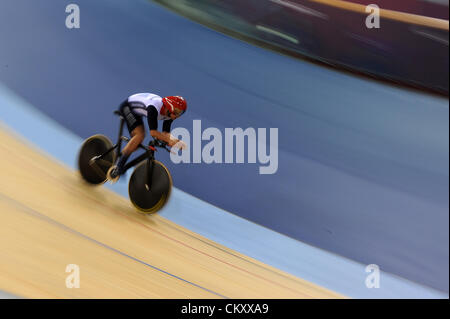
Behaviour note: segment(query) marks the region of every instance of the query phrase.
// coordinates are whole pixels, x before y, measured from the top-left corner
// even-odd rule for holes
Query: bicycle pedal
[[[118,175],[112,174],[115,169],[116,171],[117,167],[118,166],[113,166],[109,168],[106,175],[107,179],[113,184],[117,182],[120,176]]]

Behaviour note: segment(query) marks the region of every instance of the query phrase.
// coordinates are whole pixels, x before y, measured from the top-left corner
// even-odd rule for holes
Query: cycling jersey
[[[147,110],[149,106],[155,107],[158,113],[158,120],[167,120],[171,118],[160,114],[163,104],[162,97],[154,94],[148,93],[139,93],[137,94],[131,95],[128,99],[129,104],[135,114],[138,114],[143,116],[147,116]]]
[[[143,125],[142,116],[146,116],[150,130],[157,130],[158,126],[157,120],[163,120],[163,132],[170,132],[171,124],[174,121],[169,117],[165,116],[160,113],[163,106],[162,98],[156,94],[146,93],[139,93],[130,96],[129,98],[120,105],[120,110],[124,116],[128,128],[130,132],[140,125]]]

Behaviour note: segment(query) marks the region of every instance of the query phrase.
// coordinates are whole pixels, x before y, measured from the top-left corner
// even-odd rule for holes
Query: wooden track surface
[[[269,266],[222,246],[156,215],[146,216],[136,212],[128,200],[102,187],[92,187],[84,183],[77,173],[58,163],[0,127],[0,164],[1,170],[0,193],[0,290],[22,297],[37,298],[273,298],[339,298],[339,295]],[[80,268],[80,288],[66,288],[67,264],[77,264]]]

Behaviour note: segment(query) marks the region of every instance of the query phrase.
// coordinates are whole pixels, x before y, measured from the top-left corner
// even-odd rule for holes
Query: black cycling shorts
[[[142,116],[134,113],[129,105],[127,100],[120,105],[120,106],[119,110],[124,118],[128,129],[130,134],[137,127],[141,125],[144,125],[142,118]]]

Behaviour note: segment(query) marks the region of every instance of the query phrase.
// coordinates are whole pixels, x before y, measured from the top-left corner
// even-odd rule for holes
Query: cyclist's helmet
[[[187,108],[187,104],[185,99],[183,97],[179,96],[167,96],[169,97],[165,97],[162,99],[164,107],[165,107],[168,113],[168,117],[171,114],[175,114],[176,116],[180,116],[185,112]]]

